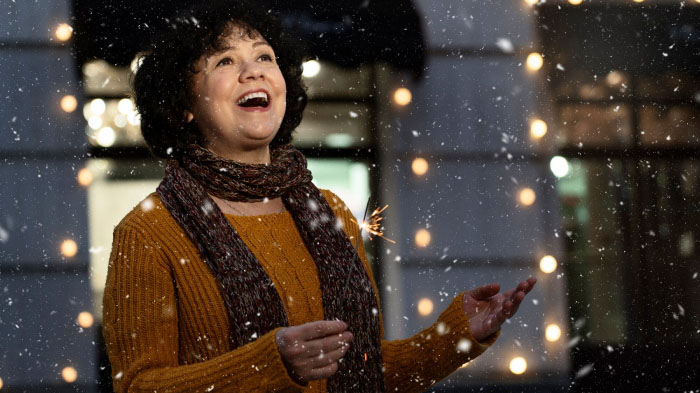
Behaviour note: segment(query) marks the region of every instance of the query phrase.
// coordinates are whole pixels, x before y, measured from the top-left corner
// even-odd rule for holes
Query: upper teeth
[[[238,105],[242,104],[251,99],[256,98],[262,98],[266,101],[268,101],[267,93],[263,92],[255,92],[253,93],[247,94],[247,95],[238,100]]]

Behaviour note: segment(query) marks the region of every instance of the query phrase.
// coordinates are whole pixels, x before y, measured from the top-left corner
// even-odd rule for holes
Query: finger
[[[516,289],[519,291],[524,291],[522,292],[528,293],[534,286],[537,280],[533,277],[531,277],[526,280],[521,282],[520,282]]]
[[[484,300],[488,298],[497,294],[500,290],[500,284],[495,283],[490,284],[475,288],[469,291],[470,296],[475,299],[480,300]]]
[[[306,356],[313,357],[323,353],[327,353],[347,345],[352,342],[353,336],[348,330],[343,333],[312,340],[305,343],[306,350]]]
[[[347,352],[350,346],[348,343],[331,351],[326,353],[322,353],[316,356],[305,359],[302,366],[311,369],[324,367],[336,362],[344,356]]]
[[[511,301],[508,302],[508,304],[504,304],[504,309],[506,310],[506,314],[507,318],[509,318],[513,316],[517,311],[519,308],[519,306],[526,295],[522,292],[517,292],[514,296]]]
[[[531,277],[526,280],[528,283],[529,284],[529,288],[527,289],[526,293],[530,291],[534,286],[536,284],[537,280],[535,277]]]
[[[335,320],[333,321],[317,321],[311,322],[298,326],[297,339],[301,341],[307,341],[332,335],[342,334],[347,329],[347,325],[343,321]]]
[[[331,364],[323,367],[310,369],[307,375],[307,380],[313,380],[329,378],[337,372],[338,368],[338,364],[339,363],[335,362]]]

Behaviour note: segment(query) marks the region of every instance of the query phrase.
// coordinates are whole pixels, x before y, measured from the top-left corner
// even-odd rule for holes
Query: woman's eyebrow
[[[231,45],[233,46],[227,46],[222,48],[214,53],[210,56],[206,58],[205,63],[205,67],[208,66],[210,59],[224,54],[226,52],[230,50],[235,50],[236,46]],[[263,40],[260,40],[253,43],[251,47],[255,48],[259,46],[267,46],[271,47],[271,45],[267,42]]]

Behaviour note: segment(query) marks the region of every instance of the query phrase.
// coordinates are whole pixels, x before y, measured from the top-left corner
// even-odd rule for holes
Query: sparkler
[[[363,229],[366,229],[370,236],[375,236],[380,237],[392,243],[396,242],[383,236],[383,232],[380,224],[383,218],[379,215],[389,206],[385,205],[384,207],[375,209],[370,215],[369,219],[366,219],[371,199],[371,195],[368,199],[362,219],[359,223],[353,219],[351,220],[359,225],[359,232],[355,247],[355,256],[359,261],[359,253],[358,255],[359,246],[363,240],[362,239],[362,233]],[[342,298],[345,298],[346,293],[349,286],[350,279],[354,273],[356,263],[352,263],[351,269],[345,282],[342,294]]]
[[[362,237],[362,233],[363,229],[366,229],[370,236],[370,240],[372,235],[382,238],[392,243],[396,242],[383,236],[383,232],[380,224],[383,218],[379,215],[389,206],[385,205],[384,207],[375,209],[370,215],[369,219],[367,221],[366,219],[371,199],[371,195],[368,199],[365,210],[363,214],[362,221],[359,223],[353,219],[351,220],[359,225],[359,230],[358,237],[354,248],[355,252],[354,254],[356,261],[362,263],[358,255],[359,246],[363,240]],[[350,279],[353,275],[357,263],[353,263],[350,271],[344,285],[341,299],[345,298],[347,290],[349,286]],[[364,361],[365,363],[368,359],[366,351],[364,354]]]
[[[351,220],[358,224],[360,228],[360,234],[362,229],[366,229],[369,234],[370,239],[374,236],[380,237],[390,242],[395,244],[395,241],[390,239],[383,236],[383,231],[381,226],[381,222],[384,218],[379,215],[388,208],[388,204],[381,208],[376,208],[371,214],[369,220],[364,220],[364,216],[362,222],[358,223],[353,219]]]

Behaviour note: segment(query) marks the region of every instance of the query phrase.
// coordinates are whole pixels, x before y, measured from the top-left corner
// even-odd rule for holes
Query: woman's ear
[[[187,110],[185,110],[184,114],[184,118],[187,123],[191,123],[194,118],[194,117],[193,113]]]

